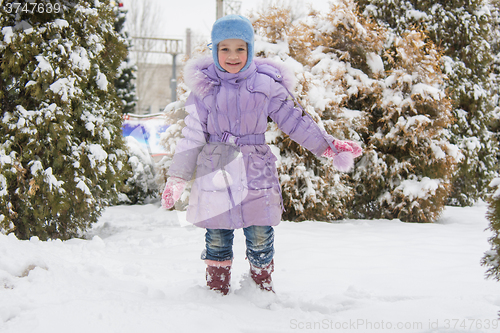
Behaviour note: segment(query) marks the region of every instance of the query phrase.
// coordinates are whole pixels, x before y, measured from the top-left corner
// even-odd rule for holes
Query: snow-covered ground
[[[89,234],[88,240],[76,239],[68,241],[21,241],[12,236],[0,235],[0,333],[46,332],[96,333],[211,332],[386,332],[499,332],[498,313],[500,309],[500,283],[484,279],[485,268],[480,266],[480,259],[489,247],[485,203],[470,208],[447,208],[437,224],[409,224],[394,220],[349,220],[332,223],[307,222],[299,223],[282,222],[276,229],[276,270],[273,277],[277,295],[260,292],[247,280],[248,263],[245,259],[244,239],[240,229],[235,236],[235,254],[231,294],[224,297],[205,289],[204,265],[199,257],[204,245],[204,230],[185,225],[181,213],[164,211],[156,204],[109,207]]]

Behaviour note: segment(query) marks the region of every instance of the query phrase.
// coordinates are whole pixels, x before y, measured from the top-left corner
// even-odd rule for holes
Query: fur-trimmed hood
[[[184,80],[189,89],[199,96],[205,96],[210,93],[214,86],[220,85],[222,77],[229,75],[228,73],[220,71],[215,65],[212,57],[207,56],[192,59],[187,62],[184,68]],[[277,82],[281,83],[288,91],[293,92],[297,83],[297,80],[293,71],[282,62],[277,61],[265,58],[255,58],[249,68],[242,72],[230,75],[235,78],[247,76],[255,74],[264,74],[272,78]]]

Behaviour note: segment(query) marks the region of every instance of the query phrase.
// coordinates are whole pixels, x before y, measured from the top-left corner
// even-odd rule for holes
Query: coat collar
[[[252,61],[248,68],[246,70],[233,74],[220,70],[218,67],[214,66],[216,74],[220,79],[227,82],[232,84],[236,84],[252,76],[256,71],[256,67],[255,62]]]
[[[203,97],[209,94],[215,86],[221,85],[222,80],[235,84],[242,80],[246,79],[258,73],[264,74],[269,76],[286,87],[290,91],[294,90],[296,83],[295,73],[282,62],[278,62],[267,58],[255,58],[246,70],[235,74],[228,73],[220,70],[215,65],[212,57],[208,56],[191,59],[187,62],[184,68],[184,80],[186,84],[195,94]]]

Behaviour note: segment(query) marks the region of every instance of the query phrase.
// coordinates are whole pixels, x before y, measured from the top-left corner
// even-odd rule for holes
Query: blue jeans
[[[246,255],[251,264],[257,267],[265,267],[272,261],[274,254],[274,229],[269,226],[250,226],[243,229],[246,240]],[[230,260],[234,258],[232,248],[234,236],[234,230],[222,229],[206,229],[206,233],[205,237],[206,243],[206,248],[202,254],[202,259],[220,261]]]

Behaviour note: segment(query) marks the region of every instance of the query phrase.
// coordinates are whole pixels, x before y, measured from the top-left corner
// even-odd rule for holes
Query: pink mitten
[[[354,159],[362,154],[362,149],[356,142],[348,141],[334,140],[332,144],[337,151],[335,153],[329,146],[321,156],[327,157],[332,159],[333,164],[336,169],[342,172],[348,172],[353,168],[354,164]]]
[[[176,177],[168,177],[162,197],[161,204],[163,208],[168,209],[172,208],[177,200],[179,199],[187,184],[186,180]]]
[[[363,151],[361,147],[356,142],[350,141],[341,141],[341,142],[350,146],[352,150],[351,152],[354,158],[361,156]],[[336,149],[340,150],[339,148]],[[335,141],[334,144],[335,146]],[[336,141],[338,141],[337,139]]]

